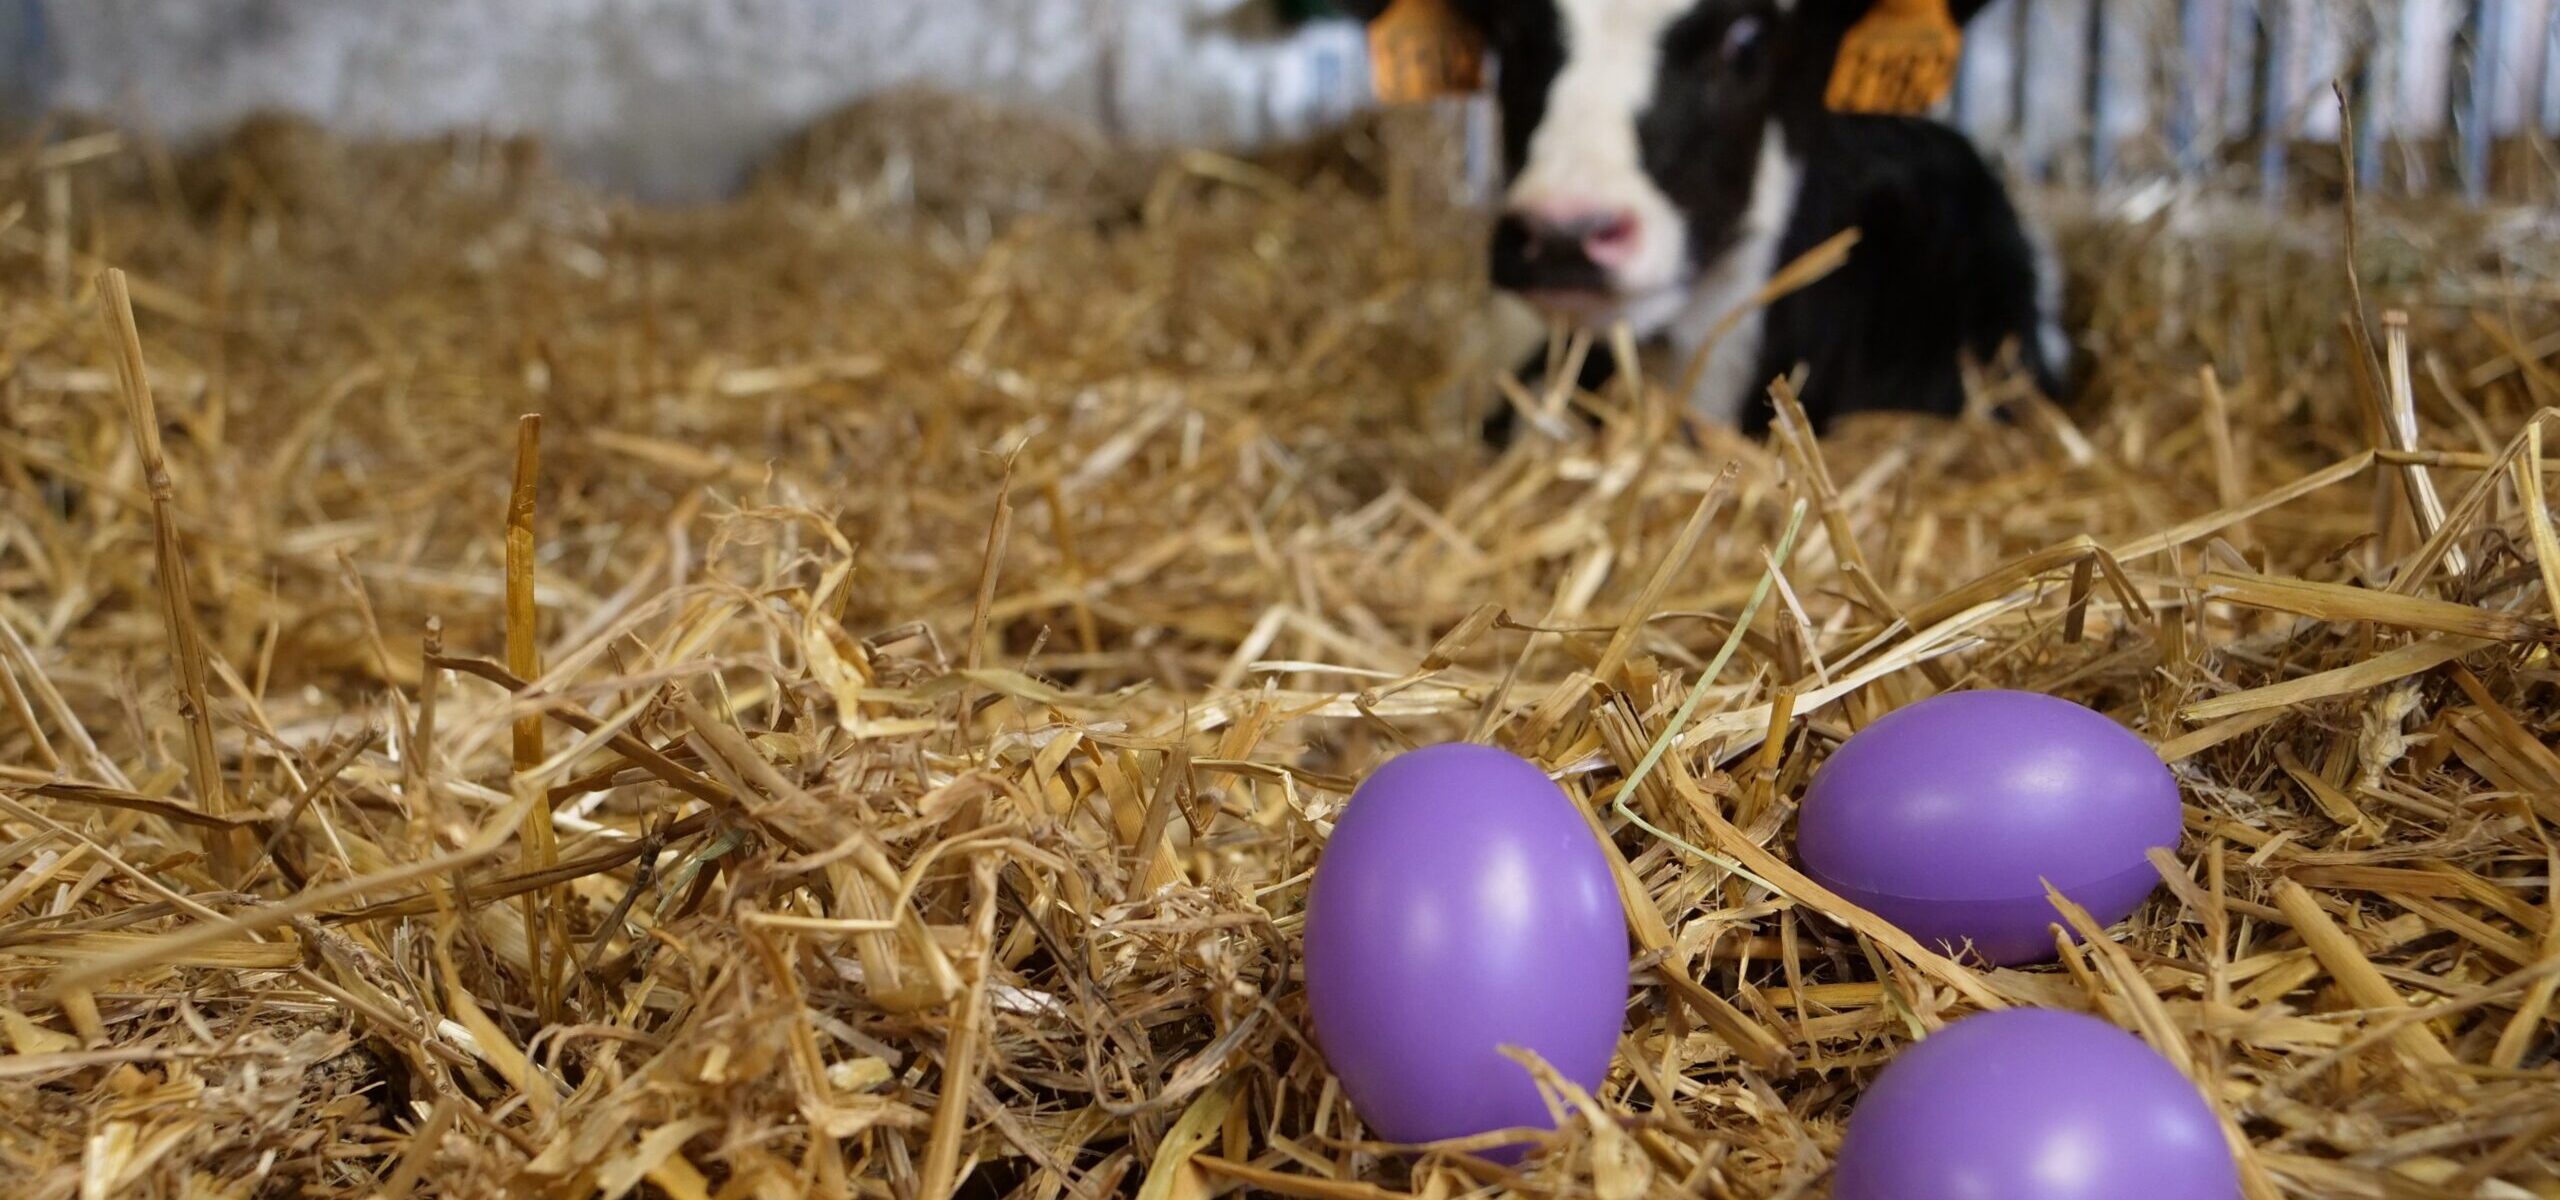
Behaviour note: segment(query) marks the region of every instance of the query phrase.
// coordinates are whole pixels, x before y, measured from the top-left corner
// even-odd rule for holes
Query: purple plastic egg
[[[1553,1121],[1528,1069],[1501,1052],[1506,1045],[1534,1051],[1567,1079],[1596,1090],[1612,1061],[1630,988],[1628,935],[1611,867],[1588,824],[1557,785],[1532,763],[1497,748],[1447,743],[1406,753],[1378,768],[1350,798],[1313,874],[1304,933],[1304,971],[1314,1033],[1324,1056],[1359,1114],[1381,1140],[1412,1145],[1512,1128],[1549,1128]],[[1488,1157],[1516,1158],[1517,1147]]]
[[[2234,1200],[2241,1195],[2236,1166],[2220,1123],[2195,1085],[2172,1064],[2132,1035],[2093,1017],[2057,1011],[2018,1009],[1983,1014],[1956,1022],[1897,1055],[1856,1103],[1836,1162],[1833,1200]]]
[[[2130,916],[2160,882],[2146,852],[2178,844],[2182,821],[2179,789],[2173,776],[2143,739],[2098,712],[2045,695],[2013,691],[1972,691],[1940,695],[1892,712],[1848,739],[1814,775],[1799,816],[1798,850],[1806,872],[1820,883],[1920,939],[1998,966],[2043,961],[2056,954],[2050,927],[2063,921],[2046,896],[2046,880],[2107,926]]]

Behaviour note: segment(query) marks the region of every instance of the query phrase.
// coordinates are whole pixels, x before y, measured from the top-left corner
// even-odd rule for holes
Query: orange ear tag
[[[1826,93],[1826,105],[1835,112],[1906,115],[1922,113],[1932,108],[1951,91],[1962,46],[1962,32],[1949,11],[1947,0],[1880,0],[1845,34]]]
[[[1368,26],[1374,89],[1377,99],[1389,103],[1410,103],[1475,92],[1484,85],[1484,52],[1481,33],[1445,0],[1396,0]]]

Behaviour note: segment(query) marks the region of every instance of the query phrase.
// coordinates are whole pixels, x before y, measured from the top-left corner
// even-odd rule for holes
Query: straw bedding
[[[2544,502],[2560,301],[2547,214],[2364,212],[2352,292],[2338,212],[2270,219],[2193,200],[2063,220],[2090,366],[2086,404],[2059,411],[1991,371],[1962,422],[1880,418],[1760,444],[1681,426],[1659,388],[1521,392],[1534,433],[1498,456],[1474,438],[1493,360],[1473,219],[1448,198],[1446,145],[1403,116],[1262,159],[1126,156],[958,105],[901,100],[849,113],[720,208],[638,211],[563,183],[521,144],[352,147],[273,121],[187,161],[110,134],[20,145],[0,168],[0,1163],[17,1195],[1207,1196],[1816,1196],[1859,1086],[1910,1038],[1977,1008],[2028,1003],[2106,1013],[2190,1069],[2229,1120],[2254,1197],[2560,1197],[2553,631],[2560,551]],[[1309,1044],[1294,957],[1308,871],[1352,783],[1407,743],[1491,739],[1548,764],[1611,835],[1641,959],[1618,1069],[1524,1173],[1370,1145]],[[1826,750],[1876,714],[1943,688],[2031,687],[2097,706],[2155,742],[2186,785],[2190,831],[2159,896],[2117,936],[2036,971],[1977,971],[1930,954],[1788,872],[1791,803]]]

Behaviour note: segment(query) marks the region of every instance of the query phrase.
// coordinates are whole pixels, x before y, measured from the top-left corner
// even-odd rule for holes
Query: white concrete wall
[[[46,101],[144,119],[183,142],[265,108],[303,113],[353,133],[404,136],[475,126],[541,134],[573,169],[659,197],[712,195],[733,181],[746,161],[813,118],[864,94],[904,84],[941,84],[1075,119],[1142,141],[1242,143],[1306,133],[1366,102],[1365,46],[1357,27],[1335,21],[1284,34],[1257,0],[0,0],[38,6],[47,26]]]
[[[836,106],[885,87],[924,82],[983,93],[1150,142],[1246,144],[1313,131],[1367,102],[1364,49],[1358,29],[1342,21],[1278,30],[1267,0],[0,0],[0,105],[62,104],[146,119],[180,142],[267,107],[301,112],[356,134],[416,135],[469,126],[541,134],[574,170],[664,199],[715,195],[776,140]],[[2204,141],[2239,135],[2258,102],[2249,73],[2261,12],[2284,13],[2285,67],[2275,91],[2302,135],[2332,137],[2338,125],[2327,85],[2363,28],[2382,29],[2393,49],[2378,111],[2384,134],[2441,135],[2462,110],[2455,47],[2473,0],[2185,0],[2189,26],[2180,28],[2181,0],[1999,0],[1971,30],[1962,121],[1987,143],[2027,167],[2085,164],[2093,146],[2134,161],[2159,162],[2189,124]],[[2500,133],[2538,121],[2560,131],[2560,76],[2552,40],[2560,0],[2490,0],[2502,15],[2492,116]],[[2087,23],[2095,10],[2105,22],[2102,103],[2087,107]],[[2024,70],[2029,88],[2023,115],[2011,101],[2010,73]],[[2012,17],[2028,4],[2023,42]],[[2179,119],[2193,92],[2192,123]]]

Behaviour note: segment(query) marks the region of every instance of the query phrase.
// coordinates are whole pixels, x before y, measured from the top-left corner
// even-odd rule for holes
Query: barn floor
[[[185,161],[105,135],[0,156],[0,1169],[26,1198],[183,1195],[1194,1196],[1816,1196],[1860,1083],[1915,1033],[1987,1005],[2102,1010],[2193,1069],[2240,1136],[2251,1197],[2560,1197],[2560,763],[2552,652],[2560,563],[2529,415],[2560,397],[2560,274],[2547,217],[2368,211],[2359,260],[2375,354],[2349,349],[2343,223],[2196,208],[2065,224],[2093,366],[2086,404],[2061,412],[1994,376],[1962,423],[1872,419],[1816,444],[1679,436],[1660,393],[1614,390],[1501,456],[1473,439],[1490,355],[1472,221],[1450,205],[1427,132],[1398,119],[1268,159],[1115,157],[1060,134],[934,105],[882,105],[836,121],[725,207],[635,212],[562,182],[516,144],[357,148],[270,123]],[[1547,762],[1611,829],[1644,958],[1617,1074],[1526,1173],[1370,1146],[1307,1044],[1293,961],[1308,868],[1352,782],[1397,747],[1474,734]],[[1805,773],[1845,731],[1935,689],[1997,685],[2080,699],[2140,728],[2176,766],[2191,805],[2179,875],[2117,940],[2036,971],[1970,971],[1857,916],[1763,888]],[[1711,860],[1607,811],[1774,566],[1779,582],[1631,809]],[[127,270],[137,341],[99,294],[102,267]],[[2417,453],[2380,438],[2376,409],[2415,418]]]

